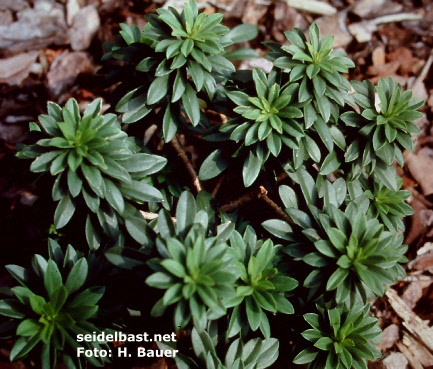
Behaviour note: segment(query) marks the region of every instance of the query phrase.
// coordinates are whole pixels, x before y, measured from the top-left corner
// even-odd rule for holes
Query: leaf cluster
[[[50,256],[48,260],[39,255],[34,256],[32,270],[28,270],[16,265],[5,266],[8,271],[20,285],[11,289],[13,298],[0,300],[0,314],[10,318],[10,324],[16,328],[17,339],[11,351],[11,360],[17,360],[26,357],[36,346],[40,347],[42,368],[47,369],[56,367],[59,353],[68,369],[82,368],[86,366],[86,360],[93,365],[99,367],[104,367],[109,359],[100,357],[91,357],[84,359],[77,356],[77,349],[80,345],[76,342],[76,334],[86,334],[101,333],[100,329],[94,322],[98,312],[98,303],[104,293],[105,288],[101,286],[88,286],[89,266],[94,260],[83,256],[72,247],[68,246],[65,255],[57,242],[50,239],[48,251]],[[84,349],[108,349],[105,342],[83,342]]]

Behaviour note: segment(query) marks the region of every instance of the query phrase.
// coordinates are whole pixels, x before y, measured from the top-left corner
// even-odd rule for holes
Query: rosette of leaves
[[[363,193],[363,194],[371,200],[371,205],[366,216],[378,218],[390,231],[404,231],[405,227],[403,221],[404,218],[413,214],[413,208],[405,202],[411,195],[409,191],[402,190],[392,191],[383,185],[382,183],[374,182],[372,186]],[[401,188],[402,179],[398,177],[398,187]]]
[[[291,291],[298,285],[297,281],[280,273],[276,267],[278,260],[277,252],[282,246],[274,245],[271,240],[258,240],[254,231],[249,225],[243,237],[235,230],[230,237],[230,244],[240,275],[236,289],[236,296],[224,300],[224,304],[227,308],[233,307],[227,333],[227,337],[233,337],[241,332],[245,333],[245,327],[249,326],[255,332],[259,327],[266,339],[270,338],[271,331],[266,312],[290,314],[294,314],[294,308],[285,296],[286,292]]]
[[[156,303],[152,311],[153,316],[161,316],[169,305],[176,304],[174,311],[174,323],[176,327],[186,327],[192,316],[196,324],[221,317],[225,314],[226,310],[222,302],[223,297],[229,297],[235,294],[234,286],[239,274],[238,268],[233,265],[228,246],[226,242],[233,230],[234,224],[229,222],[221,225],[215,230],[213,217],[216,215],[210,209],[208,200],[210,195],[200,192],[197,203],[191,193],[186,191],[181,195],[176,210],[176,222],[174,223],[168,212],[164,209],[159,212],[156,224],[156,229],[158,236],[156,243],[160,258],[151,259],[148,264],[155,272],[146,279],[146,283],[152,287],[165,290],[163,297]]]
[[[285,211],[295,224],[291,227],[283,221],[273,220],[274,224],[263,224],[267,230],[277,237],[287,240],[289,244],[282,250],[297,260],[312,266],[304,280],[304,286],[310,289],[310,296],[326,293],[333,296],[338,303],[345,301],[351,303],[359,299],[366,301],[369,295],[383,295],[387,288],[399,278],[405,275],[404,268],[399,264],[408,261],[404,256],[408,246],[403,245],[403,235],[385,229],[378,219],[371,217],[369,212],[370,202],[366,196],[357,196],[353,201],[347,194],[352,191],[349,185],[341,178],[332,183],[319,176],[316,182],[305,169],[289,175],[299,185],[307,204],[305,208],[298,200],[294,190],[287,186],[281,186],[279,191],[283,202],[286,207]]]
[[[49,259],[47,260],[38,254],[33,257],[33,270],[28,270],[16,265],[6,265],[7,269],[20,285],[11,289],[13,297],[0,301],[0,314],[10,317],[12,326],[16,327],[15,333],[18,337],[11,351],[11,360],[15,361],[23,358],[33,351],[40,350],[43,369],[55,368],[59,355],[67,368],[73,369],[86,367],[86,361],[95,366],[102,367],[110,360],[96,356],[86,357],[77,357],[77,347],[93,350],[109,349],[105,342],[83,342],[78,344],[76,340],[76,334],[86,334],[101,333],[100,329],[95,325],[94,321],[98,314],[98,302],[104,294],[104,287],[97,286],[87,287],[88,277],[91,273],[89,261],[69,245],[65,255],[59,246],[54,240],[49,240]]]
[[[347,92],[351,89],[351,85],[342,74],[347,73],[349,68],[353,68],[354,64],[344,53],[333,50],[332,46],[334,38],[331,34],[320,40],[320,32],[317,24],[313,23],[309,30],[309,42],[301,30],[296,28],[290,31],[284,32],[291,45],[287,46],[276,43],[265,43],[272,51],[265,55],[277,67],[289,73],[291,82],[300,82],[297,96],[299,103],[310,102],[304,106],[304,113],[307,123],[315,121],[318,112],[327,123],[333,113],[338,113],[338,105],[344,106],[348,98]]]
[[[365,306],[359,305],[352,306],[349,308],[343,304],[331,309],[317,307],[319,314],[311,313],[305,314],[304,318],[312,328],[305,331],[302,334],[306,340],[310,341],[312,345],[299,353],[294,360],[294,364],[308,364],[308,369],[367,369],[366,360],[373,360],[381,356],[380,352],[371,342],[380,337],[381,331],[377,324],[377,319],[369,316],[370,307],[367,303]]]
[[[357,129],[356,140],[347,148],[346,161],[351,162],[357,159],[361,161],[360,165],[365,166],[373,162],[375,158],[379,158],[388,166],[396,160],[402,166],[404,162],[402,152],[403,148],[413,152],[414,146],[411,138],[411,134],[420,132],[418,126],[413,122],[423,116],[417,110],[424,104],[423,100],[412,96],[412,91],[401,92],[403,87],[389,77],[385,79],[380,79],[376,88],[370,81],[352,82],[357,93],[354,97],[355,101],[361,109],[361,114],[352,111],[341,114],[341,119],[346,125]],[[398,190],[395,187],[391,189]]]
[[[157,106],[163,105],[162,132],[165,142],[170,141],[176,133],[179,126],[188,124],[180,112],[184,112],[193,126],[203,123],[200,108],[204,106],[207,99],[212,100],[217,91],[217,83],[224,81],[235,69],[227,57],[250,57],[256,54],[240,50],[224,55],[226,48],[234,43],[248,40],[257,36],[257,29],[251,25],[244,25],[231,31],[221,24],[222,14],[199,14],[196,2],[191,0],[185,4],[181,13],[172,7],[157,10],[157,14],[151,14],[147,16],[148,23],[142,32],[136,27],[122,26],[121,34],[124,40],[119,47],[118,43],[107,45],[111,52],[105,59],[116,58],[122,60],[125,53],[129,62],[135,65],[138,81],[134,89],[127,93],[119,102],[116,108],[118,112],[123,113],[123,123],[133,123],[143,118]],[[141,60],[137,60],[137,48],[148,52]]]
[[[255,89],[253,96],[241,91],[232,91],[227,93],[228,97],[237,105],[233,111],[238,115],[221,126],[220,131],[229,135],[230,140],[240,143],[240,147],[234,156],[238,156],[242,153],[247,156],[244,163],[242,173],[245,186],[248,187],[254,183],[258,176],[261,168],[271,153],[275,158],[279,155],[284,145],[293,150],[299,149],[299,143],[305,135],[303,127],[298,120],[303,117],[302,112],[293,101],[293,96],[297,89],[297,84],[285,84],[281,86],[276,73],[272,73],[267,76],[261,69],[255,68],[252,73]],[[221,173],[226,166],[217,166],[217,170],[210,172],[207,168],[211,163],[218,159],[221,150],[216,150],[204,161],[200,175],[202,179],[209,179]]]
[[[329,214],[333,212],[333,220],[338,220],[333,225],[329,216],[320,215],[320,226],[327,235],[314,242],[315,251],[306,254],[301,260],[314,268],[306,279],[305,286],[323,286],[326,281],[326,291],[333,291],[337,302],[349,301],[353,302],[360,297],[364,302],[372,294],[378,296],[383,295],[388,287],[400,277],[404,276],[405,272],[400,263],[408,262],[404,255],[407,250],[407,246],[403,244],[403,235],[384,230],[384,226],[375,218],[371,219],[366,217],[364,209],[350,205],[344,213],[331,205],[325,212]]]
[[[64,108],[52,102],[48,103],[48,115],[38,116],[46,138],[40,139],[36,144],[25,147],[17,156],[24,158],[34,158],[30,168],[34,172],[48,172],[56,178],[52,192],[53,200],[58,202],[54,217],[55,228],[62,228],[68,223],[79,205],[83,204],[96,215],[105,233],[115,240],[119,234],[119,223],[123,223],[123,217],[134,219],[136,211],[134,204],[162,201],[162,195],[157,189],[144,181],[148,176],[160,170],[166,164],[166,158],[139,152],[140,148],[122,131],[115,114],[100,115],[102,99],[98,99],[89,105],[81,117],[76,99],[69,99]],[[39,126],[33,124],[34,128],[40,130]]]

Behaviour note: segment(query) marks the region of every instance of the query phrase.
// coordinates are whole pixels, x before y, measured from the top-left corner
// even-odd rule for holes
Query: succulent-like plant
[[[56,177],[52,192],[53,198],[58,204],[54,217],[55,228],[62,228],[69,222],[79,204],[85,204],[91,213],[96,214],[101,225],[107,234],[117,239],[118,233],[117,224],[122,222],[122,218],[134,213],[134,204],[162,201],[162,195],[157,189],[145,181],[146,177],[160,170],[166,164],[166,158],[139,152],[140,148],[122,131],[115,114],[100,115],[102,99],[97,99],[88,106],[82,117],[76,99],[69,99],[64,108],[54,103],[48,104],[48,115],[38,116],[45,135],[49,137],[38,140],[36,144],[25,147],[17,156],[24,158],[35,158],[30,168],[34,172],[47,172]],[[33,124],[34,128],[40,130],[39,126]]]
[[[240,270],[240,277],[235,296],[224,299],[224,306],[233,308],[227,333],[228,337],[232,337],[238,334],[247,324],[254,332],[259,328],[265,337],[270,338],[271,328],[265,312],[291,314],[295,311],[292,305],[285,296],[285,292],[291,291],[299,284],[296,280],[280,273],[276,267],[278,259],[277,252],[281,246],[275,246],[271,240],[258,240],[254,230],[248,226],[243,237],[235,230],[230,238],[230,243],[236,264]]]
[[[93,250],[103,245],[105,256],[112,264],[129,270],[122,276],[144,280],[153,318],[172,313],[179,340],[179,351],[188,346],[190,355],[181,352],[175,358],[178,369],[262,369],[271,366],[278,357],[278,348],[301,351],[293,362],[308,365],[310,369],[366,369],[365,360],[379,356],[370,341],[378,335],[376,320],[368,316],[367,298],[381,294],[404,273],[403,217],[412,214],[392,163],[403,164],[402,149],[414,149],[410,135],[419,131],[415,123],[422,103],[389,78],[379,80],[377,88],[367,81],[353,83],[356,95],[344,74],[354,65],[343,53],[332,49],[333,36],[320,37],[318,26],[313,23],[307,37],[298,29],[286,32],[289,45],[266,42],[271,51],[265,56],[273,62],[273,71],[236,71],[229,59],[253,56],[252,50],[230,50],[232,44],[255,37],[256,28],[245,24],[230,31],[222,23],[222,15],[200,13],[195,0],[188,0],[182,12],[170,7],[148,16],[145,28],[123,25],[114,43],[107,44],[106,64],[107,84],[117,84],[112,97],[123,123],[141,122],[123,130],[115,114],[101,114],[101,99],[92,102],[82,116],[76,100],[70,99],[64,108],[50,102],[47,115],[39,116],[40,124],[30,123],[37,142],[24,148],[18,156],[33,159],[32,172],[50,172],[55,178],[52,194],[58,204],[53,221],[61,229],[77,214],[87,215],[85,231],[81,233]],[[34,262],[35,279],[29,280],[29,272],[12,265],[8,269],[23,286],[12,289],[15,299],[0,302],[0,313],[11,318],[0,330],[11,324],[20,337],[12,350],[12,358],[22,358],[38,344],[42,349],[44,369],[55,365],[58,354],[69,368],[83,367],[86,363],[76,356],[74,334],[97,332],[97,304],[103,292],[86,278],[92,267],[70,246],[64,256],[57,244],[51,242],[50,261],[36,255]],[[281,314],[295,313],[291,294],[296,295],[296,305],[310,312],[317,303],[318,314],[305,314],[306,321],[313,327],[302,334],[307,340],[291,346],[270,336],[275,332],[270,323]],[[186,191],[179,176],[170,174],[165,158],[151,154],[152,149],[172,155],[164,144],[172,140],[180,130],[188,143],[200,146],[191,159],[172,141],[193,180],[197,197]],[[129,298],[122,302],[137,322],[147,309]],[[241,206],[254,207],[259,198],[268,208],[253,217],[245,208],[232,215],[230,211]],[[220,175],[234,161],[233,167],[213,185],[213,196],[200,189],[210,186],[200,182]],[[263,240],[256,227],[258,219],[271,235],[284,240],[284,247],[271,239]],[[244,188],[236,188],[236,166],[242,169]],[[104,366],[106,361],[93,356],[90,364]],[[157,342],[159,348],[174,348],[176,343]],[[260,179],[260,191],[247,189]],[[90,349],[101,349],[97,343],[83,343]],[[209,149],[210,155],[202,162],[201,154]],[[199,180],[193,167],[200,162]],[[123,328],[128,331],[131,320],[125,319]],[[272,210],[281,219],[268,219]],[[145,133],[146,148],[139,143]],[[135,239],[141,248],[128,245]],[[273,192],[279,186],[280,201]]]
[[[382,223],[391,231],[404,231],[404,227],[403,218],[412,215],[413,211],[412,207],[405,202],[410,196],[410,192],[404,190],[392,191],[386,187],[381,183],[374,182],[373,186],[372,186],[363,193],[371,200],[371,205],[369,208],[367,215],[368,217],[379,218]],[[398,186],[400,189],[402,180],[399,177],[398,182]]]
[[[211,15],[199,12],[195,0],[191,0],[185,3],[181,14],[174,8],[158,9],[156,14],[147,15],[148,23],[142,31],[136,26],[123,25],[118,42],[105,45],[109,52],[103,59],[108,60],[112,59],[125,60],[134,66],[137,77],[133,87],[117,104],[117,112],[124,113],[122,120],[126,123],[134,123],[145,117],[156,107],[162,105],[165,111],[162,124],[162,133],[166,143],[172,139],[180,126],[186,126],[187,122],[182,114],[184,112],[193,126],[197,126],[202,119],[201,107],[205,105],[205,99],[212,100],[217,91],[217,84],[225,80],[235,69],[227,57],[237,57],[237,53],[224,54],[230,45],[253,38],[257,33],[256,27],[244,25],[237,30],[232,30],[229,34],[229,28],[220,24],[224,15],[216,13]],[[252,57],[256,54],[250,50],[241,54],[247,57]],[[196,95],[203,91],[201,98]],[[107,77],[111,77],[110,70]]]
[[[290,73],[290,82],[299,81],[298,102],[314,102],[305,106],[305,115],[316,115],[311,108],[315,106],[325,122],[329,120],[336,104],[343,106],[348,98],[347,92],[351,89],[350,83],[341,75],[348,72],[348,68],[354,67],[354,63],[342,53],[332,49],[334,37],[330,34],[320,40],[320,32],[317,24],[313,23],[309,30],[309,42],[301,30],[296,28],[290,31],[284,32],[291,45],[287,46],[274,43],[265,43],[272,51],[267,54],[267,58],[273,61],[274,65]]]
[[[333,185],[327,181],[318,188],[323,187],[324,204],[322,211],[314,205],[318,203],[318,192],[313,188],[314,182],[308,173],[300,171],[297,175],[297,179],[309,184],[309,189],[301,187],[312,200],[307,211],[299,210],[295,193],[286,186],[279,190],[283,200],[288,207],[286,211],[303,233],[297,235],[297,232],[282,221],[266,228],[276,236],[290,241],[285,250],[288,254],[313,267],[304,282],[304,286],[311,288],[322,294],[326,291],[334,291],[336,303],[345,301],[350,304],[359,299],[365,302],[370,294],[383,295],[387,287],[406,273],[400,264],[407,260],[404,256],[408,246],[403,245],[403,235],[393,232],[387,231],[377,218],[367,217],[369,202],[364,196],[345,203],[347,187],[343,179]],[[345,208],[343,212],[340,208]]]
[[[389,77],[385,79],[380,79],[376,87],[369,81],[358,82],[354,81],[353,85],[357,93],[354,98],[361,109],[361,114],[354,112],[346,112],[340,117],[347,125],[359,128],[357,135],[358,139],[351,144],[347,151],[346,161],[350,162],[360,157],[360,153],[364,152],[362,164],[364,166],[370,163],[376,156],[383,160],[387,165],[391,165],[395,159],[403,166],[402,148],[413,151],[414,147],[411,138],[411,134],[420,132],[419,127],[413,122],[423,115],[417,109],[423,105],[424,101],[419,98],[413,97],[410,90],[402,92],[402,87]]]
[[[299,364],[308,364],[308,369],[367,369],[366,360],[373,360],[380,357],[381,353],[371,342],[380,336],[381,331],[377,324],[377,319],[369,316],[370,308],[368,304],[364,306],[360,305],[354,305],[349,308],[343,304],[336,307],[327,309],[318,307],[319,314],[311,313],[305,314],[304,318],[312,328],[305,331],[301,334],[313,344],[299,353],[294,359],[294,363]]]
[[[39,345],[41,349],[41,356],[42,368],[46,369],[55,368],[59,353],[67,369],[72,369],[85,367],[87,361],[96,367],[103,367],[110,360],[102,357],[77,357],[77,348],[81,345],[76,342],[76,334],[87,334],[100,333],[101,331],[93,322],[98,312],[98,302],[104,294],[105,287],[87,285],[87,279],[89,275],[89,265],[87,259],[69,245],[65,255],[59,246],[54,240],[49,240],[49,252],[50,256],[48,260],[39,255],[35,255],[33,261],[33,270],[28,270],[16,265],[6,265],[7,270],[21,285],[11,289],[13,298],[0,301],[0,314],[11,318],[11,322],[16,328],[16,334],[18,338],[11,351],[11,361],[17,360],[25,357]],[[84,342],[80,344],[86,349],[94,350],[109,349],[105,342]]]
[[[152,287],[166,290],[162,299],[157,302],[152,312],[154,316],[162,315],[166,307],[176,303],[175,314],[175,327],[185,327],[192,316],[197,323],[207,315],[207,319],[216,319],[225,314],[226,310],[221,300],[225,297],[229,297],[235,294],[234,284],[238,277],[239,272],[237,267],[232,264],[232,259],[226,241],[233,230],[233,224],[228,223],[220,225],[217,232],[209,234],[210,223],[209,218],[205,210],[200,210],[201,205],[196,203],[193,196],[188,192],[184,192],[180,197],[176,212],[176,223],[174,224],[166,210],[161,210],[158,217],[157,230],[160,236],[157,240],[157,246],[162,258],[149,260],[149,265],[155,272],[146,279],[146,283]]]
[[[305,135],[302,125],[296,120],[303,117],[302,111],[293,102],[293,96],[298,88],[296,84],[286,84],[280,86],[276,72],[266,76],[264,72],[255,67],[252,74],[256,92],[250,96],[244,92],[238,91],[228,92],[228,96],[237,106],[234,110],[238,115],[221,126],[220,130],[225,133],[230,134],[230,139],[241,143],[240,149],[248,154],[243,167],[243,176],[245,187],[250,186],[256,179],[262,166],[268,158],[270,153],[276,157],[280,154],[283,145],[293,149],[299,149],[299,142]]]

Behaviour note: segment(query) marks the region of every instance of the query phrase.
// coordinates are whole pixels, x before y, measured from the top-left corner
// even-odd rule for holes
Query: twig
[[[239,207],[255,199],[259,199],[264,201],[279,217],[290,224],[293,224],[293,220],[272,200],[267,196],[268,192],[264,186],[259,186],[259,189],[256,189],[227,204],[220,207],[219,210],[222,211],[229,212],[233,211]]]
[[[292,224],[294,223],[292,219],[272,200],[267,196],[268,192],[264,186],[260,186],[260,193],[258,197],[261,199],[270,207],[275,211],[275,213],[279,215],[279,217],[286,221],[287,223]]]
[[[214,199],[219,190],[225,178],[225,174],[221,175],[213,190],[211,194],[213,198],[214,196]]]
[[[232,201],[227,204],[224,205],[219,208],[220,211],[228,212],[228,213],[233,211],[247,203],[253,200],[258,198],[260,194],[260,190],[255,189],[249,193],[242,196],[237,199]]]
[[[194,185],[197,191],[197,192],[201,192],[202,188],[201,184],[192,164],[188,158],[185,152],[179,143],[176,136],[172,139],[171,143],[184,163],[187,169],[191,176]]]
[[[278,175],[276,179],[277,183],[281,182],[282,181],[287,178],[288,178],[288,174],[284,171]]]

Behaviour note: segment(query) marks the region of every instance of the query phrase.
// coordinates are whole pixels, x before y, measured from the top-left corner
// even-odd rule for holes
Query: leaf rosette
[[[174,312],[174,323],[176,327],[185,327],[192,317],[196,325],[204,319],[212,320],[220,318],[227,312],[222,302],[222,298],[233,296],[235,292],[234,285],[238,277],[239,272],[237,267],[233,265],[229,247],[226,242],[234,228],[234,224],[229,222],[219,225],[216,233],[213,229],[213,220],[206,214],[210,206],[205,206],[207,196],[204,192],[200,192],[197,204],[190,192],[184,192],[180,198],[176,210],[176,224],[165,209],[160,211],[156,225],[159,236],[156,242],[157,247],[161,257],[149,260],[148,264],[155,272],[146,279],[146,283],[152,287],[165,290],[163,297],[156,303],[152,311],[152,316],[161,316],[169,305],[176,304]]]
[[[314,121],[315,112],[310,108],[314,106],[323,119],[328,123],[332,112],[338,105],[343,106],[348,99],[347,92],[351,89],[350,82],[341,74],[348,73],[349,69],[354,67],[354,63],[343,53],[332,49],[334,37],[329,34],[320,40],[320,32],[317,24],[313,23],[309,30],[309,42],[301,30],[296,28],[290,31],[285,32],[285,35],[290,42],[289,46],[269,42],[265,43],[272,51],[265,56],[273,62],[275,67],[282,69],[290,74],[290,82],[299,82],[298,99],[299,103],[308,102],[313,102],[305,106],[304,114],[311,116]]]
[[[82,117],[76,99],[69,99],[64,108],[54,103],[48,104],[48,115],[38,116],[45,135],[50,137],[38,140],[36,144],[25,147],[17,156],[24,158],[35,158],[30,168],[34,172],[48,172],[56,178],[52,192],[53,200],[59,201],[54,217],[55,228],[62,228],[69,222],[80,203],[86,205],[90,212],[96,215],[105,233],[115,240],[118,236],[118,224],[123,222],[123,218],[137,218],[135,205],[162,201],[162,195],[156,188],[146,182],[146,177],[164,168],[166,158],[139,152],[140,148],[122,131],[115,114],[100,115],[102,99],[97,99],[88,106]],[[40,130],[39,126],[33,124],[34,129]]]
[[[344,305],[340,305],[332,309],[317,307],[319,314],[311,313],[305,314],[304,318],[312,328],[305,331],[302,334],[305,339],[311,342],[313,346],[307,348],[300,352],[295,358],[293,362],[297,364],[308,364],[308,369],[367,369],[366,360],[373,360],[381,356],[380,351],[370,342],[380,336],[381,331],[377,323],[377,319],[369,316],[370,308],[368,304],[364,306],[360,305],[355,305],[349,308]]]
[[[56,241],[49,240],[49,253],[51,257],[47,260],[39,255],[35,255],[33,261],[33,270],[28,270],[16,265],[9,265],[5,267],[21,286],[11,288],[13,298],[0,301],[0,313],[10,318],[10,324],[16,327],[16,333],[18,337],[11,351],[11,361],[18,360],[25,357],[37,347],[41,347],[41,356],[42,368],[46,369],[55,368],[59,355],[68,369],[73,369],[86,367],[86,361],[97,367],[103,367],[109,362],[108,358],[92,356],[82,357],[77,357],[77,348],[82,346],[86,349],[109,350],[109,346],[104,342],[83,342],[78,344],[76,340],[76,334],[86,334],[101,333],[101,329],[95,324],[99,308],[98,303],[104,293],[104,287],[96,286],[89,286],[88,279],[93,264],[89,264],[90,260],[85,258],[70,245],[65,255]]]
[[[244,330],[247,324],[253,332],[259,329],[268,340],[271,334],[271,329],[266,312],[274,314],[278,313],[293,314],[295,309],[286,297],[286,292],[292,291],[298,285],[297,281],[279,272],[276,266],[279,259],[277,253],[281,247],[273,244],[271,240],[258,240],[254,230],[248,225],[243,237],[235,230],[230,237],[230,246],[241,275],[236,288],[236,295],[223,300],[225,307],[233,307],[227,333],[228,337],[232,337]]]

